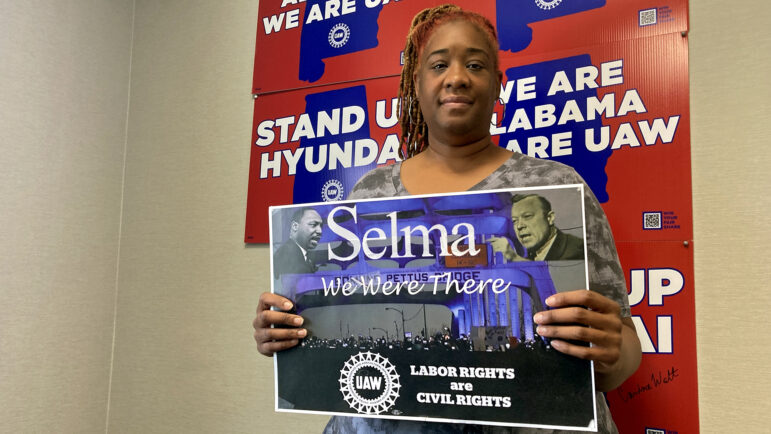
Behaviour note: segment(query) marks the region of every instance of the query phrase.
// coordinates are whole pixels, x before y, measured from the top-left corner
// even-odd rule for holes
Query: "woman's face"
[[[419,60],[419,67],[415,74],[416,93],[418,97],[422,113],[428,127],[430,139],[442,141],[447,144],[462,144],[480,140],[489,135],[490,123],[494,104],[499,94],[501,74],[495,67],[495,58],[484,34],[475,25],[463,20],[457,20],[443,24],[435,29],[424,47]]]

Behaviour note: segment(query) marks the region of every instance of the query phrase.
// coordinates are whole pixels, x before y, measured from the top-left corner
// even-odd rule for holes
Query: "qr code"
[[[640,10],[639,13],[639,26],[641,27],[646,26],[653,25],[657,24],[657,9],[653,8],[652,9]]]
[[[666,431],[661,429],[651,428],[646,428],[646,434],[666,434]]]
[[[643,212],[643,229],[662,229],[662,212]]]

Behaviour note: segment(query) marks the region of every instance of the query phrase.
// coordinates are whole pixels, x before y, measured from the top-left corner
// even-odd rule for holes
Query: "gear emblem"
[[[535,0],[536,5],[540,8],[545,10],[549,10],[554,8],[558,6],[562,3],[562,0]]]
[[[328,35],[328,41],[331,47],[335,48],[339,48],[345,45],[348,41],[350,37],[350,28],[344,23],[338,23],[332,27]]]
[[[395,403],[399,396],[399,390],[401,386],[399,382],[399,376],[396,372],[395,367],[388,359],[379,354],[368,351],[351,356],[345,363],[341,370],[339,379],[340,389],[344,399],[357,413],[371,415],[379,415],[389,410]]]
[[[332,179],[324,183],[321,193],[323,202],[336,201],[342,199],[344,193],[344,189],[343,185],[339,180],[335,179]]]

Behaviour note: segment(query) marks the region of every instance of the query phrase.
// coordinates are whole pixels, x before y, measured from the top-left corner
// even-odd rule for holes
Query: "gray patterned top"
[[[590,288],[619,303],[622,317],[630,317],[630,312],[624,275],[618,259],[612,234],[606,217],[598,201],[580,176],[570,167],[554,161],[531,158],[515,152],[507,161],[485,179],[470,189],[472,191],[522,187],[584,183],[584,195]],[[336,416],[331,418],[324,431],[325,434],[359,433],[368,434],[410,433],[431,434],[461,433],[512,434],[561,434],[581,431],[550,430],[423,422]],[[400,174],[401,162],[375,169],[364,175],[354,187],[348,199],[357,199],[402,196],[410,195],[401,182]],[[614,434],[618,432],[602,394],[597,392],[597,402],[598,432],[605,434]]]

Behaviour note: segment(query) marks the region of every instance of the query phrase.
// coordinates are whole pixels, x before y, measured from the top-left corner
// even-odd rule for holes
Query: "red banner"
[[[263,0],[260,5],[257,33],[257,47],[253,91],[257,94],[401,74],[401,56],[412,17],[422,9],[446,3],[442,0],[365,0],[347,1]],[[623,1],[587,0],[576,1],[548,0],[458,0],[453,3],[486,16],[497,26],[502,54],[507,52],[527,55],[564,49],[687,31],[687,0],[672,0],[665,7],[652,0]],[[351,32],[345,44],[337,47],[329,43],[331,29],[338,24],[345,24]],[[265,64],[266,59],[282,59],[280,68]]]
[[[638,371],[621,386],[606,395],[620,433],[685,433],[698,432],[698,409],[693,268],[693,247],[690,242],[671,241],[640,242],[636,241],[616,242],[619,257],[626,274],[629,287],[633,318],[643,349],[643,361]]]

